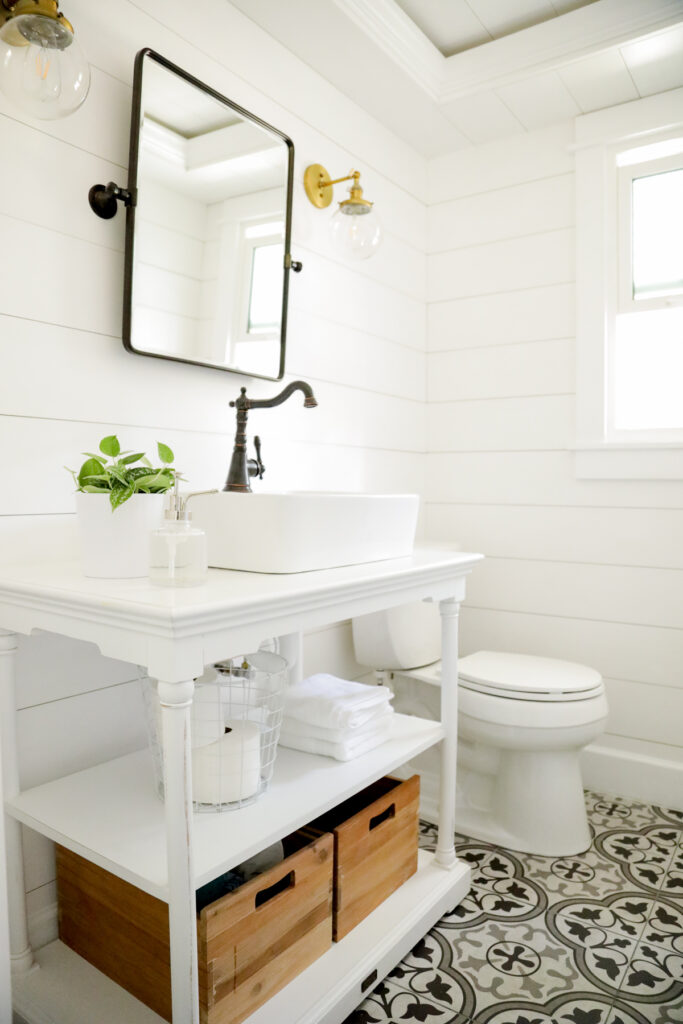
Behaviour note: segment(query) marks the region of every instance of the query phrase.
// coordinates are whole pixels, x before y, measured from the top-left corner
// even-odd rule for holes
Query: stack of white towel
[[[279,742],[284,746],[312,753],[327,755],[341,761],[348,761],[369,751],[389,739],[393,709],[390,704],[393,694],[386,686],[371,686],[341,679],[329,674],[319,673],[285,689],[283,718]]]

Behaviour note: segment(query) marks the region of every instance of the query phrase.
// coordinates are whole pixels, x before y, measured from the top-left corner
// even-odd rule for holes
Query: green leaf
[[[127,456],[119,460],[119,464],[128,465],[143,459],[145,453],[134,453]]]
[[[110,501],[113,512],[118,507],[129,499],[134,494],[134,488],[130,486],[113,489],[110,495]]]
[[[110,482],[110,475],[106,472],[104,473],[90,474],[83,477],[83,480],[91,482],[94,481],[105,481],[108,485]]]
[[[89,493],[109,494],[110,492],[108,488],[104,488],[89,484],[83,484],[80,489],[84,492]]]
[[[118,481],[124,488],[130,484],[130,479],[128,471],[119,468],[115,465],[110,465],[107,469],[107,471],[114,480]]]
[[[162,482],[163,471],[155,473],[147,474],[143,476],[138,476],[133,480],[138,487],[143,486],[149,487],[156,484]]]
[[[111,435],[104,438],[100,441],[99,448],[101,452],[113,458],[119,455],[120,451],[121,451],[119,442],[116,435]]]
[[[103,462],[95,458],[90,458],[84,462],[79,471],[78,476],[78,482],[81,487],[85,478],[91,476],[99,474],[104,470]]]
[[[159,457],[162,462],[166,464],[172,463],[174,460],[174,453],[169,447],[159,441],[157,445]]]

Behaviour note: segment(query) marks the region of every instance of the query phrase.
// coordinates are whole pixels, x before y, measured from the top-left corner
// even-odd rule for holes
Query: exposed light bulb
[[[330,221],[330,232],[335,249],[342,255],[358,260],[367,259],[373,255],[381,243],[383,236],[379,219],[371,206],[356,206],[352,204],[340,205]]]
[[[54,119],[67,116],[78,108],[86,98],[90,82],[90,74],[88,64],[70,29],[60,20],[39,14],[14,17],[5,22],[0,32],[0,87],[5,95],[24,111],[39,119]]]

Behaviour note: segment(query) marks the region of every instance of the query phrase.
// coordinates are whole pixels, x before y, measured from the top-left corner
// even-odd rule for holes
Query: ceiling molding
[[[599,2],[559,16],[548,21],[444,59],[446,65],[439,102],[447,102],[484,89],[497,88],[544,71],[552,70],[618,45],[667,29],[683,20],[683,0],[599,0]]]
[[[562,66],[612,47],[664,30],[683,21],[683,0],[602,0],[531,27],[447,57],[441,53],[393,0],[334,0],[337,6],[383,50],[437,103],[443,104],[483,90],[504,86],[535,74]]]
[[[417,83],[433,100],[440,102],[446,66],[446,59],[437,48],[398,5],[394,0],[334,0],[335,4]]]

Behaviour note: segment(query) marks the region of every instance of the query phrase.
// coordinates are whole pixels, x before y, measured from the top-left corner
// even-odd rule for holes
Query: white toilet
[[[466,835],[518,851],[557,857],[577,854],[589,848],[590,840],[579,761],[580,750],[602,733],[608,710],[601,675],[589,667],[560,660],[511,653],[480,651],[459,660],[459,711],[456,828]],[[419,603],[353,619],[354,646],[358,662],[380,671],[391,671],[399,678],[440,686],[440,618],[436,606]]]

